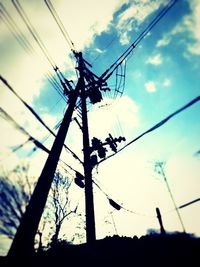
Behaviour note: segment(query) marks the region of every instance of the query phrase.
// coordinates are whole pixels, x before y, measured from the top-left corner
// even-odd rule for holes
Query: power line
[[[31,23],[26,14],[24,10],[20,4],[18,0],[11,0],[15,8],[25,24],[32,36],[36,42],[39,46],[41,50],[50,64],[53,68],[56,68],[56,65],[54,61],[50,55],[47,49],[42,41],[39,36],[37,32]]]
[[[73,52],[75,51],[75,47],[73,42],[71,41],[70,37],[59,16],[50,0],[44,0],[45,3],[49,10],[56,22],[65,39],[71,50]]]
[[[159,13],[152,21],[144,30],[136,39],[125,51],[107,70],[100,76],[100,79],[104,82],[109,78],[118,67],[118,66],[122,64],[126,58],[130,55],[135,48],[150,31],[166,14],[175,4],[178,0],[172,0],[168,2],[168,3]]]
[[[30,55],[33,53],[35,53],[38,57],[39,59],[39,56],[37,52],[27,38],[22,32],[6,9],[3,5],[4,4],[0,3],[0,17],[6,25],[12,34],[24,50]],[[66,98],[63,94],[63,89],[54,76],[49,72],[48,72],[44,74],[46,78],[53,87],[59,94],[63,99],[66,103]]]
[[[124,210],[135,215],[147,217],[151,217],[153,218],[156,216],[149,216],[142,213],[138,212],[128,209],[121,204],[119,204],[115,201],[101,188],[97,182],[97,181],[96,177],[94,181],[94,176],[93,178],[93,182],[100,191],[105,195],[109,202],[109,203],[114,209],[119,210],[123,209]]]
[[[32,36],[35,40],[37,44],[38,44],[40,48],[47,60],[53,68],[59,78],[65,93],[67,93],[68,89],[70,89],[70,84],[67,79],[64,79],[64,81],[61,80],[58,74],[58,72],[59,68],[57,67],[55,62],[51,56],[50,55],[46,47],[42,41],[40,37],[35,29],[31,23],[29,19],[24,10],[20,4],[18,0],[12,0],[12,2],[15,8],[25,24]]]
[[[27,41],[26,37],[21,31],[13,19],[7,11],[6,9],[2,3],[0,3],[0,16],[1,18],[4,22],[10,31],[16,39],[18,42],[24,49],[28,54],[32,53],[34,49],[33,48]]]
[[[13,94],[21,101],[24,105],[34,116],[55,138],[56,136],[56,135],[44,122],[40,117],[34,110],[31,106],[26,103],[15,91],[8,83],[6,79],[4,79],[0,74],[0,79]],[[75,159],[77,159],[81,164],[82,162],[79,158],[69,147],[64,144],[64,147],[72,154]]]
[[[15,152],[19,149],[23,147],[28,141],[32,141],[37,147],[48,153],[50,152],[49,149],[48,149],[40,142],[32,136],[21,126],[5,111],[1,108],[0,109],[0,116],[7,121],[9,121],[14,127],[25,135],[28,136],[28,140],[23,143],[23,145],[20,145],[15,149],[12,151]]]
[[[186,203],[178,207],[178,209],[184,208],[199,201],[200,201],[200,198],[196,199],[192,201]]]
[[[141,134],[140,135],[129,142],[123,147],[116,152],[117,153],[112,154],[106,158],[99,161],[98,164],[99,164],[104,161],[110,158],[118,153],[123,150],[127,147],[141,138],[145,135],[155,130],[163,125],[169,120],[173,117],[177,115],[179,113],[188,108],[197,102],[200,101],[200,96],[199,96],[195,98],[187,104],[182,107],[174,112],[158,123],[146,131]]]
[[[4,110],[0,107],[0,116],[5,120],[11,124],[12,124],[13,127],[28,137],[28,139],[24,142],[16,147],[12,149],[12,153],[14,153],[18,151],[18,150],[22,148],[29,142],[31,142],[38,148],[49,154],[50,152],[50,150],[42,143],[45,141],[41,142],[39,141],[31,135],[21,126]],[[76,173],[76,170],[61,159],[59,159],[59,162],[66,166],[68,168]],[[66,172],[68,172],[63,166],[62,167]]]

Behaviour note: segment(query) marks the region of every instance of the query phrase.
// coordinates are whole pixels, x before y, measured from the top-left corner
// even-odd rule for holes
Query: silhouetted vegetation
[[[0,234],[6,236],[11,239],[13,239],[20,222],[31,196],[31,185],[28,176],[28,166],[22,165],[24,166],[17,166],[14,170],[7,172],[3,172],[0,176],[0,204],[1,202],[0,209]]]
[[[30,200],[35,184],[35,179],[29,175],[29,166],[24,164],[16,166],[12,171],[1,171],[0,178],[0,235],[5,236],[12,240],[16,233],[18,227],[25,211],[27,205]],[[57,171],[55,174],[45,209],[37,233],[35,240],[35,247],[39,250],[46,246],[51,247],[54,243],[58,243],[60,236],[61,227],[65,220],[69,218],[71,214],[76,215],[77,206],[72,208],[71,202],[68,197],[69,189],[72,181]]]
[[[107,237],[101,240],[98,240],[91,245],[84,244],[78,245],[72,245],[64,241],[59,242],[46,251],[39,252],[31,259],[19,259],[19,265],[9,262],[5,257],[1,259],[2,266],[49,266],[47,267],[56,266],[136,266],[177,266],[192,266],[190,267],[198,266],[200,243],[200,238],[195,237],[184,233],[174,233],[162,235],[160,234],[153,233],[139,238],[136,235],[132,238],[128,237],[118,237],[120,236]]]

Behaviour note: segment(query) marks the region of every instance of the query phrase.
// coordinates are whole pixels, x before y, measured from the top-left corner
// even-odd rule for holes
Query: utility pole
[[[93,200],[93,192],[92,173],[92,169],[90,155],[89,131],[88,126],[87,108],[86,101],[87,96],[86,95],[85,89],[84,70],[84,62],[82,57],[82,53],[79,53],[79,59],[80,65],[79,63],[80,69],[79,68],[80,76],[81,98],[82,117],[82,121],[83,143],[84,168],[85,188],[85,198],[86,220],[86,235],[87,243],[90,244],[94,242],[96,240],[95,227],[94,205]]]
[[[177,206],[176,204],[172,193],[164,171],[163,164],[164,166],[164,162],[156,162],[155,165],[156,170],[158,174],[161,174],[164,180],[166,185],[172,201],[178,217],[182,227],[184,233],[186,232],[185,229],[182,219]]]
[[[82,81],[80,78],[74,91],[71,91],[69,98],[69,104],[60,127],[57,135],[55,139],[51,150],[45,164],[34,191],[20,224],[9,251],[7,256],[14,257],[20,257],[29,256],[33,255],[34,251],[34,240],[39,224],[46,202],[48,195],[54,176],[57,165],[62,149],[68,130],[79,93],[81,87]]]
[[[156,211],[156,212],[158,220],[160,226],[160,230],[161,234],[164,234],[162,235],[166,234],[165,230],[163,225],[162,218],[160,211],[160,210],[157,206]]]

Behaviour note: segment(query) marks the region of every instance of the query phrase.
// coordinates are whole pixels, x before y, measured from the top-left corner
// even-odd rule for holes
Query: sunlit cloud
[[[156,91],[156,87],[155,82],[151,81],[148,82],[144,84],[146,85],[144,85],[147,91],[147,92],[151,93],[155,93]]]
[[[96,48],[95,51],[99,54],[101,54],[105,52],[105,51],[98,48]]]
[[[200,15],[199,17],[200,11],[200,2],[197,0],[190,0],[192,1],[188,1],[189,8],[191,9],[191,13],[187,15],[185,15],[179,23],[169,32],[164,34],[163,38],[162,38],[157,42],[156,47],[160,47],[168,45],[171,41],[173,37],[180,35],[180,37],[179,41],[182,40],[187,39],[186,43],[185,44],[187,48],[187,52],[192,55],[200,55]],[[192,42],[190,41],[187,40],[192,40]]]
[[[163,38],[157,41],[156,47],[162,47],[167,46],[170,42],[170,38],[166,36],[163,37]]]
[[[165,79],[163,82],[163,86],[166,87],[170,87],[171,85],[171,80],[169,79]]]
[[[161,54],[160,53],[149,57],[146,61],[146,64],[158,65],[162,64],[163,60]]]
[[[129,5],[127,9],[122,13],[120,14],[118,23],[117,28],[119,32],[120,40],[121,44],[124,45],[128,43],[132,39],[129,33],[134,30],[138,28],[138,25],[148,17],[151,13],[159,8],[162,2],[161,0],[154,1],[150,3],[145,0],[141,0],[143,1],[138,1],[137,3],[130,1],[129,0]]]

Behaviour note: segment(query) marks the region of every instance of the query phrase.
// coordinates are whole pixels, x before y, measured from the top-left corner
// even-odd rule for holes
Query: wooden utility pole
[[[55,139],[51,150],[45,164],[34,191],[20,224],[9,251],[8,256],[12,257],[31,256],[34,252],[34,241],[42,214],[45,206],[48,195],[54,176],[57,165],[62,149],[68,130],[79,93],[81,86],[81,80],[80,78],[74,91],[72,91],[69,100],[69,105],[67,109],[57,135]]]
[[[165,234],[166,233],[163,225],[162,218],[160,211],[160,209],[158,208],[156,208],[156,212],[158,220],[160,226],[160,230],[161,234]]]
[[[85,188],[85,198],[86,220],[86,233],[87,243],[90,244],[94,242],[96,240],[95,227],[94,205],[93,200],[93,191],[92,174],[92,170],[90,156],[90,151],[89,134],[88,123],[87,110],[86,99],[87,97],[85,91],[84,70],[84,62],[82,57],[82,53],[79,53],[79,57],[80,67],[79,71],[80,73],[80,78],[81,96],[82,118],[82,124],[83,140],[83,144],[84,166]]]
[[[83,147],[84,163],[85,191],[86,221],[86,229],[87,243],[91,243],[96,240],[93,197],[92,176],[92,168],[90,162],[90,149],[88,123],[86,100],[87,96],[85,92],[86,86],[85,87],[84,71],[85,65],[82,57],[82,53],[77,53],[76,56],[78,60],[78,68],[80,76],[77,84],[75,90],[70,92],[69,101],[69,105],[65,114],[61,125],[43,169],[31,198],[13,241],[8,254],[9,257],[30,256],[34,254],[34,241],[42,214],[45,206],[50,188],[53,180],[57,165],[62,149],[68,130],[76,103],[79,95],[81,99],[82,115]]]

